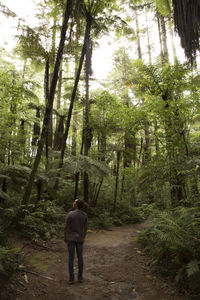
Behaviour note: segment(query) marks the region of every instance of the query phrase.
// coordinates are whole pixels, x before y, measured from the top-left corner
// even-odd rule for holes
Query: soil
[[[34,246],[29,244],[22,247],[27,264],[22,269],[17,278],[12,279],[0,296],[0,300],[87,300],[130,300],[134,299],[139,300],[185,300],[200,299],[185,293],[179,293],[172,282],[155,274],[151,268],[149,260],[141,248],[137,240],[138,233],[145,228],[146,223],[139,224],[111,228],[110,230],[92,231],[88,233],[84,246],[84,283],[75,282],[72,286],[68,284],[67,252],[65,243],[61,240],[47,243],[45,246],[39,245]],[[77,274],[77,259],[75,265]]]

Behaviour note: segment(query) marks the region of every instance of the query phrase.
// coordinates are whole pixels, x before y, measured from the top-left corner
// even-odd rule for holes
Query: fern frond
[[[186,267],[187,275],[189,277],[193,276],[200,272],[200,261],[194,260],[193,260],[189,262]]]

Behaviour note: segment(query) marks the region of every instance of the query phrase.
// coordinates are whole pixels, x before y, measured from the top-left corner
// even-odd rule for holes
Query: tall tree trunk
[[[157,136],[158,132],[158,124],[156,119],[154,122],[154,128],[155,142],[155,147],[156,153],[158,156],[159,148],[159,141]]]
[[[47,132],[47,130],[53,106],[53,104],[56,88],[61,60],[62,60],[63,52],[65,41],[66,33],[69,19],[71,14],[72,8],[72,0],[67,0],[66,2],[66,6],[64,18],[61,33],[60,41],[56,59],[51,85],[50,92],[47,105],[46,106],[45,114],[44,115],[43,126],[40,139],[38,145],[37,153],[34,162],[32,170],[25,191],[23,198],[22,203],[27,204],[29,201],[33,183],[35,178],[36,173],[40,162],[43,149]]]
[[[85,95],[85,106],[84,125],[84,156],[88,156],[90,147],[91,145],[91,129],[89,123],[90,104],[89,101],[89,77],[92,72],[91,69],[92,48],[91,38],[90,37],[90,33],[87,38],[86,45],[86,53],[85,72],[86,94]],[[84,172],[84,200],[89,203],[89,177],[87,173],[88,172]]]
[[[117,200],[118,190],[119,174],[120,156],[120,151],[117,151],[117,160],[116,173],[115,186],[114,195],[113,210],[114,212],[116,209]]]
[[[79,68],[78,68],[76,76],[72,93],[70,101],[70,105],[69,107],[68,114],[65,131],[63,139],[62,148],[60,158],[59,168],[62,168],[63,164],[64,154],[66,147],[66,143],[70,126],[71,119],[74,102],[79,81],[83,63],[86,51],[86,45],[87,39],[90,34],[91,23],[91,19],[89,18],[88,17],[85,32],[84,42],[83,45],[80,59],[79,64]]]
[[[33,145],[31,146],[36,146],[37,144],[38,139],[40,134],[40,125],[38,124],[40,121],[40,107],[36,107],[36,117],[38,120],[38,122],[34,122],[33,131],[33,135],[31,144]]]
[[[22,161],[25,157],[26,153],[26,143],[25,128],[25,120],[23,119],[21,119],[20,126],[20,135],[19,133],[20,137],[20,143],[23,149]]]
[[[167,44],[167,38],[166,27],[165,20],[164,16],[161,15],[160,17],[161,25],[161,32],[162,36],[163,48],[164,61],[167,62],[169,61],[169,56]]]
[[[44,89],[45,103],[47,107],[47,105],[49,97],[49,81],[50,77],[49,72],[49,57],[46,62],[45,68],[45,72],[44,87]],[[46,153],[46,170],[48,170],[49,160],[49,130],[49,126],[51,126],[52,117],[52,113],[51,112],[50,119],[49,123],[47,127],[46,142],[45,155]]]
[[[145,164],[148,158],[149,161],[150,146],[149,129],[148,123],[147,125],[145,122],[145,130],[144,128],[145,136],[145,144],[144,149],[145,153],[144,155],[145,159],[143,161]],[[137,36],[138,52],[138,58],[141,59],[142,59],[142,54],[141,49],[140,38],[139,31],[140,33],[138,18],[137,11],[136,13],[136,30]],[[144,100],[143,98],[142,101],[144,109],[145,109]]]
[[[164,58],[163,45],[162,40],[161,27],[161,23],[159,14],[157,12],[157,17],[158,31],[159,35],[160,49],[160,55],[163,62]]]
[[[169,26],[169,30],[171,41],[172,48],[173,58],[174,64],[177,63],[178,59],[177,58],[176,50],[174,42],[174,35],[173,30],[171,24],[169,24],[168,28]]]
[[[145,130],[144,128],[145,134],[145,139],[144,154],[144,164],[146,164],[150,159],[151,155],[150,140],[149,126],[147,125],[145,125]]]
[[[141,45],[140,38],[139,22],[138,17],[137,10],[135,10],[136,22],[136,30],[137,40],[137,44],[138,58],[141,59],[142,59]]]
[[[64,116],[59,116],[58,124],[55,131],[54,144],[54,150],[58,151],[61,150],[62,141],[64,133]]]
[[[98,160],[105,162],[106,158],[106,146],[107,148],[106,141],[106,134],[104,130],[98,135]],[[98,199],[103,182],[103,178],[102,177],[99,183],[98,181],[95,185],[94,190],[93,200],[92,202],[94,207],[96,207]]]
[[[63,136],[64,130],[63,124],[64,118],[63,116],[56,115],[56,123],[54,136],[53,147],[54,150],[61,150],[61,145],[62,141],[61,140]],[[57,110],[59,110],[61,106],[61,102],[62,86],[62,65],[59,73],[58,86],[57,104],[56,105]],[[62,129],[63,126],[63,131]]]
[[[149,64],[153,63],[152,62],[151,49],[151,47],[149,33],[149,28],[147,16],[147,11],[145,10],[146,27],[147,41],[148,52],[149,60]]]
[[[57,25],[57,21],[55,16],[53,16],[52,36],[52,42],[50,56],[49,60],[50,66],[49,80],[50,84],[53,78],[53,67],[55,63],[56,51],[56,34],[57,28],[56,30]],[[48,126],[48,131],[46,144],[47,156],[47,168],[48,170],[49,158],[49,149],[52,150],[53,144],[53,111],[51,111],[50,116],[50,118]],[[62,63],[62,58],[61,60],[59,70],[60,70]],[[59,80],[59,75],[58,77],[58,82]],[[56,6],[56,3],[55,4]]]

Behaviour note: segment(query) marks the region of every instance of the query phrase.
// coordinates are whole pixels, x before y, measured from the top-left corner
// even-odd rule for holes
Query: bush
[[[60,232],[60,227],[64,220],[65,213],[63,209],[56,205],[54,201],[42,200],[37,203],[37,205],[33,204],[24,205],[20,205],[19,201],[16,200],[15,203],[6,202],[6,206],[0,208],[1,213],[3,222],[0,222],[0,245],[6,245],[6,240],[7,232],[11,232],[15,231],[20,235],[31,240],[48,239]]]
[[[200,208],[190,208],[178,207],[178,208],[168,211],[161,212],[154,218],[150,227],[140,235],[139,239],[149,252],[152,257],[155,264],[159,265],[160,270],[176,279],[177,282],[191,289],[195,292],[200,292],[200,284],[199,286],[200,278]]]
[[[19,256],[18,249],[10,249],[10,250],[3,247],[0,247],[0,287],[1,287],[4,281],[5,280],[6,280],[17,270],[19,262]]]
[[[60,208],[55,205],[53,201],[40,201],[36,209],[32,204],[27,207],[21,206],[18,212],[18,216],[15,221],[18,228],[22,236],[28,238],[32,240],[47,239],[47,240],[56,235],[60,234],[60,224],[63,223],[64,217],[64,211]],[[23,216],[23,218],[19,218],[19,215]]]
[[[132,224],[140,222],[148,218],[151,213],[153,212],[154,206],[145,204],[141,206],[137,207],[134,207],[130,205],[124,204],[123,203],[117,207],[116,211],[113,216],[115,225],[117,225],[119,224],[115,223],[115,220],[120,223],[119,225],[124,224]]]
[[[112,219],[109,214],[108,212],[103,212],[97,215],[92,217],[90,221],[89,219],[90,225],[90,226],[98,229],[106,229],[112,226],[113,224]]]

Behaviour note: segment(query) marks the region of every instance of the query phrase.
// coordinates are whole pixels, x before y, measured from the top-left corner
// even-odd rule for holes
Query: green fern
[[[200,272],[200,266],[199,268],[200,262],[200,261],[194,260],[193,260],[189,262],[186,267],[187,272],[187,276],[190,277],[195,275]]]
[[[155,263],[157,263],[163,271],[172,273],[177,280],[182,281],[188,278],[188,286],[190,277],[194,275],[200,275],[200,267],[199,269],[200,261],[200,207],[190,208],[179,207],[169,211],[160,212],[154,219],[151,225],[146,232],[140,235],[140,239],[146,247],[150,254],[153,258]]]

